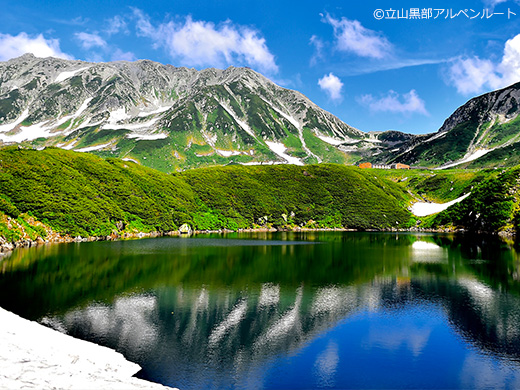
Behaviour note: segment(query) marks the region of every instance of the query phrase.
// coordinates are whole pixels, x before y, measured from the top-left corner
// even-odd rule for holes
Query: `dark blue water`
[[[69,334],[114,348],[142,367],[139,377],[183,389],[220,388],[261,389],[347,388],[352,389],[422,388],[431,389],[509,389],[520,388],[520,258],[514,246],[493,238],[403,234],[322,232],[302,234],[250,234],[185,238],[166,238],[132,241],[58,245],[17,252],[0,264],[0,306]]]

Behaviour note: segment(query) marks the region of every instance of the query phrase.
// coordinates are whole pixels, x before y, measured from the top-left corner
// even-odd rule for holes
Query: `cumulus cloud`
[[[447,72],[447,78],[449,83],[455,86],[458,92],[465,95],[472,94],[480,92],[484,89],[497,89],[505,87],[516,82],[520,81],[520,33],[513,38],[506,41],[502,58],[500,62],[496,62],[486,59],[482,59],[476,56],[465,58],[460,57],[451,62]]]
[[[103,48],[107,46],[107,42],[101,37],[96,33],[91,33],[81,32],[75,34],[76,39],[79,40],[79,41],[81,45],[84,49],[88,50],[95,47],[99,47]]]
[[[134,15],[137,19],[136,25],[138,35],[151,38],[155,48],[162,47],[166,49],[171,58],[186,66],[209,66],[222,67],[230,65],[246,65],[267,73],[272,74],[278,71],[274,56],[270,52],[265,40],[258,31],[247,27],[236,25],[229,20],[217,25],[211,22],[193,20],[190,15],[180,22],[172,21],[155,25],[151,22],[149,17],[140,10],[134,8]]]
[[[392,50],[392,44],[381,33],[365,28],[358,20],[350,20],[344,17],[340,19],[336,19],[327,14],[322,20],[332,26],[334,30],[335,42],[335,46],[337,50],[354,53],[359,56],[379,59],[387,57]]]
[[[385,95],[379,98],[375,98],[373,95],[369,94],[364,95],[359,98],[358,102],[363,105],[368,107],[371,111],[380,112],[387,112],[407,114],[414,113],[418,113],[424,115],[429,115],[428,111],[426,110],[424,101],[419,97],[416,91],[413,89],[401,96],[396,92],[391,90]]]
[[[58,39],[45,39],[42,34],[32,37],[24,32],[22,32],[15,36],[0,33],[0,61],[5,61],[17,57],[26,53],[31,53],[37,57],[56,57],[68,59],[73,59],[73,57],[61,51],[60,44]]]
[[[342,83],[340,79],[331,72],[327,75],[324,75],[320,80],[319,78],[318,84],[322,90],[326,92],[329,96],[331,100],[338,101],[342,99],[342,93],[341,91],[344,84]]]

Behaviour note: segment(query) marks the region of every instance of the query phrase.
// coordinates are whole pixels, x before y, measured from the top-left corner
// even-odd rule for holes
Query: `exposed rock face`
[[[474,98],[456,110],[435,134],[415,135],[392,131],[365,133],[353,128],[317,106],[299,92],[282,88],[249,68],[207,69],[200,71],[143,60],[132,62],[91,63],[51,58],[40,59],[27,54],[0,64],[0,144],[19,143],[34,147],[54,146],[122,158],[168,172],[193,167],[233,163],[255,164],[278,163],[304,164],[322,162],[352,163],[361,160],[383,163],[401,163],[426,166],[452,165],[456,162],[470,161],[498,148],[510,147],[520,140],[517,120],[520,98],[520,83]]]
[[[187,224],[184,224],[180,226],[179,231],[180,234],[191,234],[192,232],[192,231],[191,227]]]
[[[145,60],[132,62],[91,63],[53,58],[38,58],[27,54],[0,64],[0,141],[7,143],[25,142],[37,146],[55,146],[126,158],[164,170],[237,161],[245,163],[276,162],[309,163],[323,161],[345,162],[345,153],[339,150],[341,145],[354,145],[363,140],[366,134],[344,123],[331,114],[321,109],[300,93],[280,87],[249,68],[207,69],[200,71],[194,69],[178,68]]]
[[[480,124],[487,122],[495,122],[499,124],[513,120],[518,116],[518,112],[520,99],[520,82],[509,87],[488,93],[472,99],[462,106],[457,109],[444,123],[438,132],[440,133],[451,130],[460,124],[469,121],[476,121]]]
[[[399,145],[397,149],[384,151],[375,161],[395,162],[396,161],[416,165],[450,167],[462,164],[467,164],[486,155],[486,161],[483,166],[493,163],[500,158],[514,156],[513,162],[518,163],[518,153],[511,153],[505,154],[505,150],[514,151],[520,139],[520,124],[518,120],[520,96],[520,82],[506,88],[488,93],[472,99],[458,109],[446,120],[438,132],[412,138]]]

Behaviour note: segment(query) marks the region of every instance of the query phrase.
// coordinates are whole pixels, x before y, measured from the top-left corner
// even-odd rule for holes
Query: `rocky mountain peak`
[[[184,167],[230,163],[293,163],[300,164],[323,161],[346,162],[351,154],[342,149],[343,144],[353,145],[365,137],[364,133],[347,125],[334,116],[318,107],[301,93],[283,88],[249,68],[205,69],[201,71],[143,60],[128,62],[93,63],[52,58],[38,58],[31,55],[25,55],[6,62],[0,62],[0,141],[5,144],[22,143],[37,147],[54,146],[125,158],[168,171]]]

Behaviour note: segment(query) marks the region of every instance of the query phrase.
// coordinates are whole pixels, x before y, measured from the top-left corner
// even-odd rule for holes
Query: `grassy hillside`
[[[447,202],[471,191],[471,197],[441,213],[421,219],[421,227],[430,228],[450,227],[478,231],[516,231],[520,226],[518,184],[520,168],[477,170],[362,170],[355,167],[332,164],[300,166],[287,165],[251,166],[233,165],[189,170],[181,173],[167,174],[129,162],[111,158],[104,159],[95,155],[50,148],[41,151],[8,147],[0,150],[0,242],[44,238],[49,231],[74,236],[102,236],[132,232],[174,231],[185,223],[197,230],[260,228],[293,229],[299,227],[376,229],[405,228],[414,226],[416,221],[406,208],[413,202],[422,199],[435,202]]]
[[[356,168],[329,164],[300,167],[288,165],[268,166],[233,166],[198,169],[170,175],[129,162],[113,159],[103,159],[94,155],[51,148],[39,151],[9,147],[0,150],[0,235],[6,238],[12,227],[9,220],[40,221],[57,232],[74,236],[95,236],[132,231],[168,231],[177,229],[184,222],[196,229],[232,229],[258,227],[341,227],[367,229],[376,229],[408,226],[414,222],[406,208],[411,198],[404,189],[393,182]]]
[[[470,170],[452,169],[450,170],[370,170],[375,174],[379,176],[393,181],[408,191],[414,194],[418,199],[422,199],[433,202],[442,203],[453,200],[466,193],[472,191],[474,187],[480,184],[482,180],[492,176],[498,174],[496,170]]]
[[[233,220],[239,228],[249,226],[253,223],[260,225],[271,224],[276,227],[287,225],[306,225],[310,227],[327,227],[386,228],[408,226],[410,215],[406,208],[410,196],[401,188],[390,181],[354,167],[348,167],[332,164],[321,164],[302,167],[291,165],[261,166],[236,166],[218,167],[186,171],[175,176],[183,179],[188,183],[204,205],[211,210],[216,210],[227,219]],[[211,211],[205,213],[209,220]]]
[[[0,210],[12,217],[18,217],[18,213],[26,213],[33,216],[56,231],[73,235],[109,235],[118,226],[132,229],[148,231],[153,230],[174,230],[180,221],[190,218],[187,213],[195,207],[195,199],[192,191],[183,181],[140,166],[113,159],[105,160],[90,154],[83,154],[51,148],[42,151],[26,150],[11,147],[0,150],[0,193],[3,199],[0,205]]]
[[[448,202],[470,192],[470,197],[440,213],[426,217],[421,217],[419,227],[441,229],[463,229],[469,231],[491,232],[495,233],[500,231],[517,232],[520,228],[520,166],[511,168],[499,170],[495,169],[472,170],[468,169],[434,170],[366,170],[379,176],[393,181],[414,196],[418,200],[425,200],[438,203]]]
[[[454,205],[442,212],[424,219],[423,226],[428,227],[451,226],[472,231],[496,232],[502,230],[517,231],[520,227],[520,215],[519,211],[520,197],[520,166],[490,176],[485,179],[473,189],[471,195],[459,203]]]

